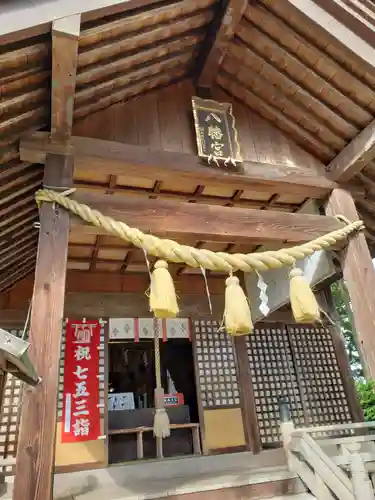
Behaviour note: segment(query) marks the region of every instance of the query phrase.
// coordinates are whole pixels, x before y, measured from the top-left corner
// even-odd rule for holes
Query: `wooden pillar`
[[[242,415],[246,442],[250,450],[254,453],[259,453],[261,450],[261,442],[256,410],[251,371],[248,357],[246,340],[245,336],[234,337],[234,343],[237,361],[238,375],[238,379],[240,395]]]
[[[341,253],[340,257],[343,276],[349,295],[353,312],[355,326],[357,347],[361,357],[365,373],[368,378],[375,379],[375,270],[365,236],[362,232],[350,238],[347,246]],[[350,193],[343,189],[334,189],[330,196],[326,208],[327,215],[342,215],[351,221],[358,220],[358,215],[354,201]]]
[[[69,229],[69,214],[63,209],[48,203],[43,203],[40,212],[40,229],[30,324],[29,340],[31,344],[29,351],[30,358],[42,380],[35,389],[26,389],[23,400],[13,497],[13,500],[52,500],[58,387],[60,349],[63,317]],[[45,167],[44,184],[55,188],[71,186],[72,178],[72,162],[61,156],[49,156]]]
[[[344,337],[339,327],[335,325],[331,325],[329,328],[331,333],[341,377],[346,398],[353,422],[364,422],[364,414],[359,400],[351,370],[349,358],[345,345]],[[324,308],[330,317],[338,324],[339,322],[339,316],[334,306],[331,290],[327,288],[324,292]]]

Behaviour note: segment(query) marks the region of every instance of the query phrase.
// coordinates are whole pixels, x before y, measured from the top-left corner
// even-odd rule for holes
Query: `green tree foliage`
[[[365,421],[375,421],[375,381],[357,381],[356,386],[360,401],[364,413]]]
[[[354,332],[352,316],[350,305],[346,296],[344,285],[336,282],[331,286],[331,290],[335,308],[339,316],[339,320],[342,333],[344,337],[346,347],[353,376],[357,380],[363,378],[363,371],[359,354],[356,346]]]
[[[344,283],[334,283],[331,288],[334,304],[339,317],[340,326],[344,337],[353,376],[356,382],[356,387],[360,402],[363,409],[364,415],[366,421],[375,421],[375,381],[366,381],[364,376],[358,351],[355,342],[355,333],[353,325],[352,312]]]

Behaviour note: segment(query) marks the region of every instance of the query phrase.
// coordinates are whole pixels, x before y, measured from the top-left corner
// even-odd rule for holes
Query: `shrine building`
[[[375,9],[370,0],[97,0],[77,2],[66,0],[22,0],[0,4],[0,392],[2,401],[0,419],[0,499],[31,500],[160,499],[169,496],[171,500],[256,499],[302,494],[304,499],[370,500],[375,449],[359,448],[375,439],[364,419],[354,383],[331,286],[339,287],[353,320],[355,341],[367,379],[375,379],[375,275],[372,261],[375,239]],[[331,439],[336,451],[321,451]]]

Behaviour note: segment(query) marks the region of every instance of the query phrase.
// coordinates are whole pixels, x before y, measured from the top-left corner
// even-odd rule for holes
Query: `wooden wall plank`
[[[53,490],[53,469],[54,463],[59,361],[60,356],[61,326],[63,317],[66,269],[69,229],[69,214],[64,210],[49,204],[43,204],[40,213],[40,227],[38,251],[30,324],[29,340],[31,344],[29,352],[30,359],[42,380],[36,388],[25,392],[19,439],[13,500],[52,500]],[[48,156],[45,171],[44,181],[46,185],[67,187],[71,184],[73,167],[71,161],[65,161],[63,157]]]
[[[315,173],[324,171],[324,166],[315,158],[297,146],[294,142],[283,135],[279,130],[250,110],[248,106],[238,101],[217,87],[213,87],[212,97],[222,102],[231,102],[234,106],[234,114],[240,141],[241,149],[245,162],[258,162],[266,164],[273,164],[284,165],[287,172],[292,166],[296,175],[300,168],[305,168]],[[171,129],[162,126],[160,115],[163,90],[155,90],[137,100],[114,105],[83,120],[74,126],[73,135],[85,137],[89,137],[126,143],[137,144],[132,137],[128,139],[124,132],[117,132],[118,129],[128,130],[127,122],[129,114],[137,117],[138,139],[138,144],[155,150],[163,149],[163,143],[168,142],[168,135]],[[168,87],[168,102],[178,116],[178,126],[181,135],[183,144],[182,149],[177,142],[168,145],[169,151],[182,152],[193,155],[197,154],[191,101],[191,97],[196,94],[191,81],[187,80]],[[152,132],[149,140],[143,131],[144,127]],[[172,121],[174,129],[177,125]],[[145,117],[145,109],[148,109]]]

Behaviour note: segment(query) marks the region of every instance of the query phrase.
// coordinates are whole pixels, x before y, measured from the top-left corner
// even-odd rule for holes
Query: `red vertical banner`
[[[65,359],[64,368],[63,409],[62,442],[79,442],[95,440],[100,436],[99,380],[99,354],[101,326],[99,320],[81,321],[74,321],[68,320],[66,327]]]

